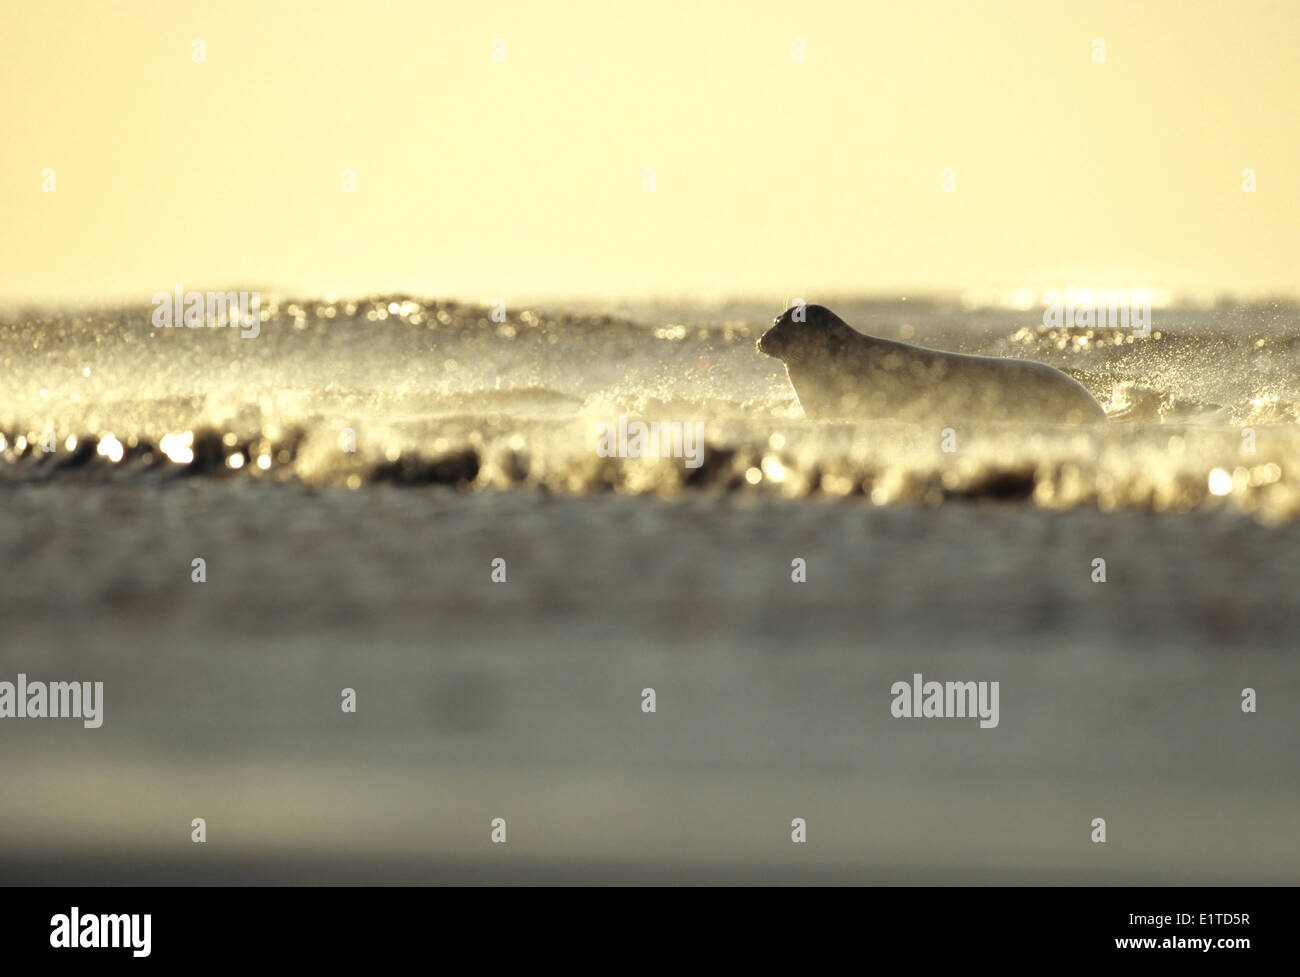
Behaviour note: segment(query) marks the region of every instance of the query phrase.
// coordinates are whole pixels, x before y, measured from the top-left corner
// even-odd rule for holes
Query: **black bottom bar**
[[[579,891],[510,897],[451,892],[445,887],[106,887],[2,887],[4,955],[7,963],[157,965],[269,962],[338,964],[395,962],[440,948],[448,956],[426,957],[431,968],[469,953],[484,963],[502,963],[512,948],[540,965],[558,949],[570,961],[608,952],[667,960],[663,953],[694,944],[693,954],[762,957],[782,949],[815,963],[833,951],[846,951],[858,960],[929,966],[945,960],[973,964],[1091,960],[1186,963],[1203,960],[1230,967],[1281,960],[1293,941],[1293,890],[1281,888],[878,888],[846,900],[752,896],[720,903],[716,892],[681,894],[656,907],[645,898]]]

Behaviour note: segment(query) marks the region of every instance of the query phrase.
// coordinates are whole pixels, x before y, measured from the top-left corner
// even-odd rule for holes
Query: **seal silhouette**
[[[790,307],[757,341],[757,351],[782,360],[799,402],[810,418],[933,419],[1077,424],[1105,421],[1106,413],[1082,385],[1060,371],[1040,362],[945,352],[860,334],[823,305]]]

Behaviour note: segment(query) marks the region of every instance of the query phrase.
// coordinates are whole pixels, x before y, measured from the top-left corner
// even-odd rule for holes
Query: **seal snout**
[[[756,350],[765,355],[781,359],[784,347],[788,347],[788,328],[783,329],[791,314],[787,312],[774,318],[772,326],[761,335],[756,343]]]

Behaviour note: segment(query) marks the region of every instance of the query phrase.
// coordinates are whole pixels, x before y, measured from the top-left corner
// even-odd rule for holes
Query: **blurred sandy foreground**
[[[303,490],[292,486],[198,482],[161,487],[44,485],[5,490],[0,530],[0,679],[105,681],[105,724],[93,731],[72,720],[0,720],[0,881],[867,882],[1300,882],[1297,617],[1300,526],[1262,527],[1233,514],[1049,513],[1018,504],[875,508],[866,502],[743,502],[708,496],[563,498],[526,491],[464,495],[440,489]],[[1000,721],[891,719],[889,686],[918,672],[933,680],[1000,681]],[[807,559],[808,583],[791,583],[790,560]],[[1090,582],[1093,557],[1107,559],[1108,583]],[[357,689],[357,714],[339,710],[342,688]],[[1107,819],[1107,844],[1090,843],[1093,818]],[[1257,689],[1258,713],[1240,711],[1242,688]],[[207,844],[190,842],[192,818],[207,820]],[[791,843],[791,819],[806,819],[808,843]],[[490,582],[492,558],[507,560],[507,583]],[[193,557],[207,560],[207,583],[190,582]],[[488,840],[496,817],[507,820],[507,844]],[[641,711],[642,689],[655,688],[657,712]]]

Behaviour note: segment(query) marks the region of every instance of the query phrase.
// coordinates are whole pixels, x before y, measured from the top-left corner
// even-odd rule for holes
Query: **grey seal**
[[[945,352],[861,334],[822,305],[790,307],[757,341],[757,351],[782,360],[801,407],[810,418],[854,418],[912,420],[983,421],[1080,424],[1105,421],[1105,411],[1084,387],[1066,374],[1040,362]]]

